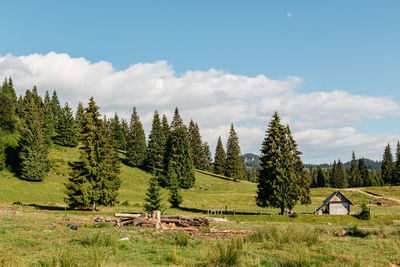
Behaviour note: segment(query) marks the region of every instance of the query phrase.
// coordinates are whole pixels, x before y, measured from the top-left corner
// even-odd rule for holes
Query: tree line
[[[322,187],[332,187],[336,188],[357,187],[395,185],[400,184],[400,143],[397,143],[396,157],[394,160],[389,143],[385,148],[381,168],[380,170],[368,169],[365,159],[363,158],[356,160],[355,152],[352,153],[352,159],[350,163],[350,167],[346,168],[340,160],[334,161],[333,165],[323,168],[322,166],[318,166],[315,168],[310,167],[309,170],[311,178],[311,188]]]
[[[227,143],[226,154],[219,136],[213,163],[208,143],[202,141],[198,124],[191,120],[188,127],[184,124],[177,107],[170,124],[165,114],[161,118],[158,112],[154,112],[152,127],[147,141],[140,118],[134,106],[129,123],[125,119],[120,120],[117,113],[110,119],[102,116],[93,98],[89,100],[87,107],[79,102],[75,116],[67,103],[62,107],[55,90],[51,96],[47,90],[43,99],[39,94],[36,86],[17,97],[11,77],[4,81],[0,89],[0,169],[7,168],[22,179],[39,182],[45,178],[51,166],[48,156],[49,148],[53,145],[72,147],[79,146],[80,156],[78,161],[70,163],[70,173],[66,186],[67,202],[70,207],[89,208],[98,205],[113,205],[116,201],[117,191],[120,185],[118,176],[120,160],[130,166],[141,168],[153,174],[153,178],[149,185],[149,189],[159,186],[169,188],[171,206],[178,207],[182,201],[179,189],[193,187],[195,182],[194,169],[214,172],[231,177],[235,180],[245,178],[244,165],[237,136],[232,123]]]

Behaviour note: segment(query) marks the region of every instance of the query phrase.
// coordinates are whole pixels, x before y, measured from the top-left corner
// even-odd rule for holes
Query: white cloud
[[[133,106],[136,106],[148,131],[151,124],[152,114],[155,109],[162,113],[166,113],[170,117],[175,106],[179,107],[185,120],[193,119],[198,122],[205,140],[209,142],[213,152],[218,135],[222,135],[226,139],[231,121],[235,123],[242,147],[242,152],[253,152],[258,153],[268,121],[274,111],[278,111],[285,122],[290,124],[304,152],[304,159],[317,162],[321,154],[339,157],[343,148],[364,146],[366,151],[374,151],[374,142],[379,142],[379,147],[391,136],[371,135],[366,136],[349,127],[368,119],[379,119],[389,115],[400,115],[400,105],[388,97],[374,97],[363,95],[353,95],[344,91],[302,93],[298,89],[303,81],[298,77],[288,77],[282,80],[274,80],[260,74],[254,77],[231,74],[221,70],[211,69],[207,71],[190,71],[178,76],[171,65],[164,61],[159,61],[152,63],[139,63],[122,70],[116,70],[111,63],[103,61],[92,63],[83,58],[72,58],[66,54],[58,54],[53,52],[45,55],[38,54],[16,57],[10,54],[0,58],[0,77],[12,75],[17,91],[21,93],[37,84],[40,92],[56,89],[62,102],[67,100],[74,107],[79,100],[86,104],[89,97],[93,96],[101,108],[101,112],[111,115],[115,110],[123,117],[128,118]],[[375,141],[358,143],[367,137]],[[334,130],[321,130],[322,127],[330,127]],[[321,150],[315,150],[316,143]]]

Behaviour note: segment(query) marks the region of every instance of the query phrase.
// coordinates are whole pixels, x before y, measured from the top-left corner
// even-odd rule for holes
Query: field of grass
[[[50,152],[51,170],[44,182],[29,182],[18,179],[6,171],[0,172],[0,266],[121,266],[142,265],[230,266],[234,265],[247,266],[385,266],[396,263],[400,265],[400,226],[393,221],[400,220],[400,208],[371,206],[372,217],[370,221],[362,221],[353,216],[306,215],[321,205],[323,200],[335,190],[331,188],[319,188],[311,190],[312,205],[307,206],[297,205],[294,210],[300,215],[296,218],[277,215],[278,209],[261,209],[255,205],[256,184],[244,181],[235,182],[227,178],[202,172],[196,172],[196,183],[193,189],[183,190],[184,201],[181,209],[172,209],[168,207],[167,190],[162,190],[164,202],[163,214],[185,214],[202,216],[210,209],[224,209],[226,205],[229,211],[235,210],[236,215],[226,215],[234,223],[222,225],[211,225],[211,229],[233,229],[246,230],[244,234],[228,236],[210,235],[210,228],[203,228],[201,233],[191,234],[176,232],[166,232],[130,227],[119,228],[103,224],[95,225],[93,219],[96,214],[110,215],[116,212],[141,212],[150,175],[144,171],[121,164],[121,186],[118,199],[122,203],[114,207],[101,207],[97,212],[64,210],[64,186],[68,173],[67,163],[78,158],[78,150],[74,148],[63,148],[55,147]],[[345,195],[357,205],[376,199],[362,193],[345,191]],[[399,187],[390,188],[362,188],[362,190],[397,197]],[[69,222],[80,226],[79,230],[73,230],[68,227]],[[360,207],[352,207],[352,211],[359,211]],[[15,202],[19,202],[24,205],[11,205]],[[127,236],[128,240],[119,240]]]

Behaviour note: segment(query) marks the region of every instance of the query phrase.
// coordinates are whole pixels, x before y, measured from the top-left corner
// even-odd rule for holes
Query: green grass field
[[[277,215],[278,209],[261,209],[255,205],[256,184],[243,181],[235,182],[227,178],[205,173],[196,172],[196,183],[193,189],[183,190],[184,201],[181,209],[168,208],[167,191],[163,189],[164,214],[186,214],[202,216],[210,209],[224,209],[226,205],[230,211],[235,210],[237,215],[226,215],[234,223],[222,225],[210,225],[219,229],[236,229],[249,231],[244,234],[228,236],[210,235],[210,228],[205,228],[199,233],[191,235],[184,233],[169,233],[132,227],[117,228],[107,225],[96,226],[92,219],[98,213],[110,215],[116,212],[141,212],[150,175],[144,171],[121,164],[121,178],[122,182],[118,198],[121,203],[127,201],[128,205],[120,204],[114,207],[100,207],[99,212],[64,210],[64,186],[68,173],[67,163],[78,158],[78,149],[54,147],[50,152],[51,170],[44,182],[29,182],[18,179],[6,171],[0,172],[0,266],[142,266],[171,265],[202,266],[387,266],[391,264],[400,264],[400,226],[392,220],[400,220],[400,208],[371,206],[372,217],[370,221],[362,221],[353,216],[306,215],[320,206],[323,200],[335,190],[331,188],[311,189],[312,204],[308,206],[298,205],[294,209],[300,215],[296,218]],[[400,187],[370,187],[362,190],[385,196],[399,197]],[[357,192],[344,191],[345,195],[357,205],[370,200],[375,201],[373,197]],[[67,223],[73,223],[81,226],[79,230],[73,230],[68,227]],[[356,206],[351,211],[358,211],[360,207]],[[11,205],[20,201],[23,205]],[[127,237],[125,241],[118,240]]]

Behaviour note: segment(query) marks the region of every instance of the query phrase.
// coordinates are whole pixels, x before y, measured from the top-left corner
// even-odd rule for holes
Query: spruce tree
[[[121,122],[121,126],[124,137],[125,143],[125,151],[126,149],[126,141],[129,134],[129,125],[125,119],[122,119]]]
[[[85,123],[84,112],[84,108],[82,102],[79,102],[77,108],[77,110],[75,116],[75,120],[77,128],[79,132],[83,129]]]
[[[82,143],[82,147],[80,147],[80,157],[78,161],[70,163],[71,169],[70,177],[65,185],[67,197],[65,200],[68,205],[73,208],[87,208],[92,207],[92,211],[96,209],[96,205],[114,205],[116,202],[117,192],[120,185],[119,172],[119,161],[113,147],[109,132],[99,114],[95,101],[92,96],[89,102],[88,107],[84,109],[84,116],[85,122],[79,135]]]
[[[256,202],[259,207],[275,207],[280,209],[283,215],[286,208],[293,209],[297,201],[300,200],[306,204],[310,203],[309,190],[310,178],[306,176],[304,165],[301,161],[300,156],[301,153],[297,150],[297,146],[294,140],[291,136],[289,128],[284,126],[280,123],[280,119],[277,113],[275,112],[270,122],[262,145],[260,161],[261,166],[258,175],[258,180]]]
[[[243,178],[244,170],[244,165],[240,150],[239,141],[239,140],[235,131],[234,128],[233,124],[231,124],[230,133],[227,143],[226,157],[226,161],[225,174],[227,177],[231,177],[236,181],[237,179],[241,179]]]
[[[68,103],[65,103],[65,107],[61,110],[58,121],[56,125],[56,136],[54,137],[55,143],[62,146],[71,147],[76,147],[78,143],[77,134],[77,129],[71,108],[69,107]]]
[[[43,106],[44,119],[46,131],[46,136],[48,140],[48,143],[51,143],[51,138],[54,137],[55,133],[55,123],[54,116],[51,105],[51,99],[48,91],[46,91]]]
[[[4,169],[5,165],[5,161],[6,157],[5,156],[5,147],[3,143],[3,141],[0,135],[0,171]]]
[[[364,158],[360,158],[358,162],[358,168],[360,176],[360,178],[357,184],[355,185],[358,187],[364,186],[364,185],[368,179],[369,173],[366,163]]]
[[[203,153],[202,146],[202,142],[200,133],[198,125],[191,120],[189,124],[188,133],[188,135],[191,147],[192,156],[194,167],[198,169],[201,169],[202,153]]]
[[[212,158],[209,146],[207,142],[204,142],[202,146],[202,150],[200,168],[202,170],[211,171],[212,169]]]
[[[161,210],[161,191],[156,176],[152,176],[149,182],[149,186],[147,191],[145,200],[146,202],[144,206],[145,211],[149,213],[150,213],[154,210]]]
[[[350,170],[349,177],[349,186],[352,187],[358,187],[362,186],[362,182],[361,175],[359,171],[359,167],[356,160],[354,151],[353,150],[352,157]]]
[[[343,165],[339,159],[337,164],[335,160],[334,165],[332,171],[333,176],[331,180],[332,182],[332,187],[337,188],[343,188],[347,187],[346,171],[345,170]]]
[[[318,166],[317,169],[316,182],[317,180],[317,187],[325,187],[326,185],[326,181],[325,177],[324,172],[321,166]]]
[[[170,186],[169,184],[169,192],[170,192],[168,201],[170,202],[172,208],[179,208],[180,204],[183,202],[183,198],[180,191],[178,178],[177,178],[175,170],[169,169],[168,174]]]
[[[158,175],[163,172],[164,166],[164,162],[166,139],[162,131],[162,127],[159,115],[155,110],[153,118],[152,128],[150,132],[148,140],[147,157],[147,166],[150,172],[154,173]]]
[[[220,135],[218,138],[215,155],[214,160],[214,172],[217,174],[225,174],[226,160],[226,156],[221,139]]]
[[[144,162],[146,158],[147,150],[145,135],[142,124],[134,106],[131,117],[129,134],[127,140],[127,158],[130,165],[134,167],[142,167]]]
[[[43,125],[44,124],[40,108],[35,102],[32,97],[26,111],[24,114],[24,121],[25,123],[22,130],[20,142],[20,150],[19,154],[20,162],[20,175],[22,179],[33,181],[42,181],[45,177],[48,166],[48,158],[47,160],[48,149],[45,140]]]
[[[392,179],[392,184],[399,184],[400,182],[400,144],[398,141],[397,145],[396,154],[396,160],[394,164]]]
[[[50,103],[51,109],[53,113],[54,119],[54,123],[57,124],[60,116],[62,112],[62,110],[57,94],[55,90],[54,89]]]
[[[194,170],[192,158],[190,148],[190,144],[188,136],[186,127],[183,122],[180,116],[178,108],[176,108],[173,119],[171,123],[171,131],[169,135],[167,147],[167,163],[165,172],[167,176],[167,181],[170,186],[171,184],[171,179],[176,176],[177,182],[179,187],[186,188],[190,188],[194,186],[195,180]]]
[[[17,124],[17,119],[15,111],[15,105],[12,98],[12,95],[6,86],[6,88],[5,89],[3,84],[3,86],[0,90],[0,131],[9,132],[13,132],[16,130]]]
[[[121,124],[120,123],[119,118],[117,113],[115,113],[113,118],[110,121],[110,129],[112,137],[114,141],[114,146],[116,149],[125,150],[126,146],[125,136],[124,135]]]
[[[381,170],[382,174],[381,176],[385,184],[389,184],[393,181],[392,180],[394,168],[393,157],[391,151],[390,145],[388,144],[385,149],[383,157],[382,165]]]

